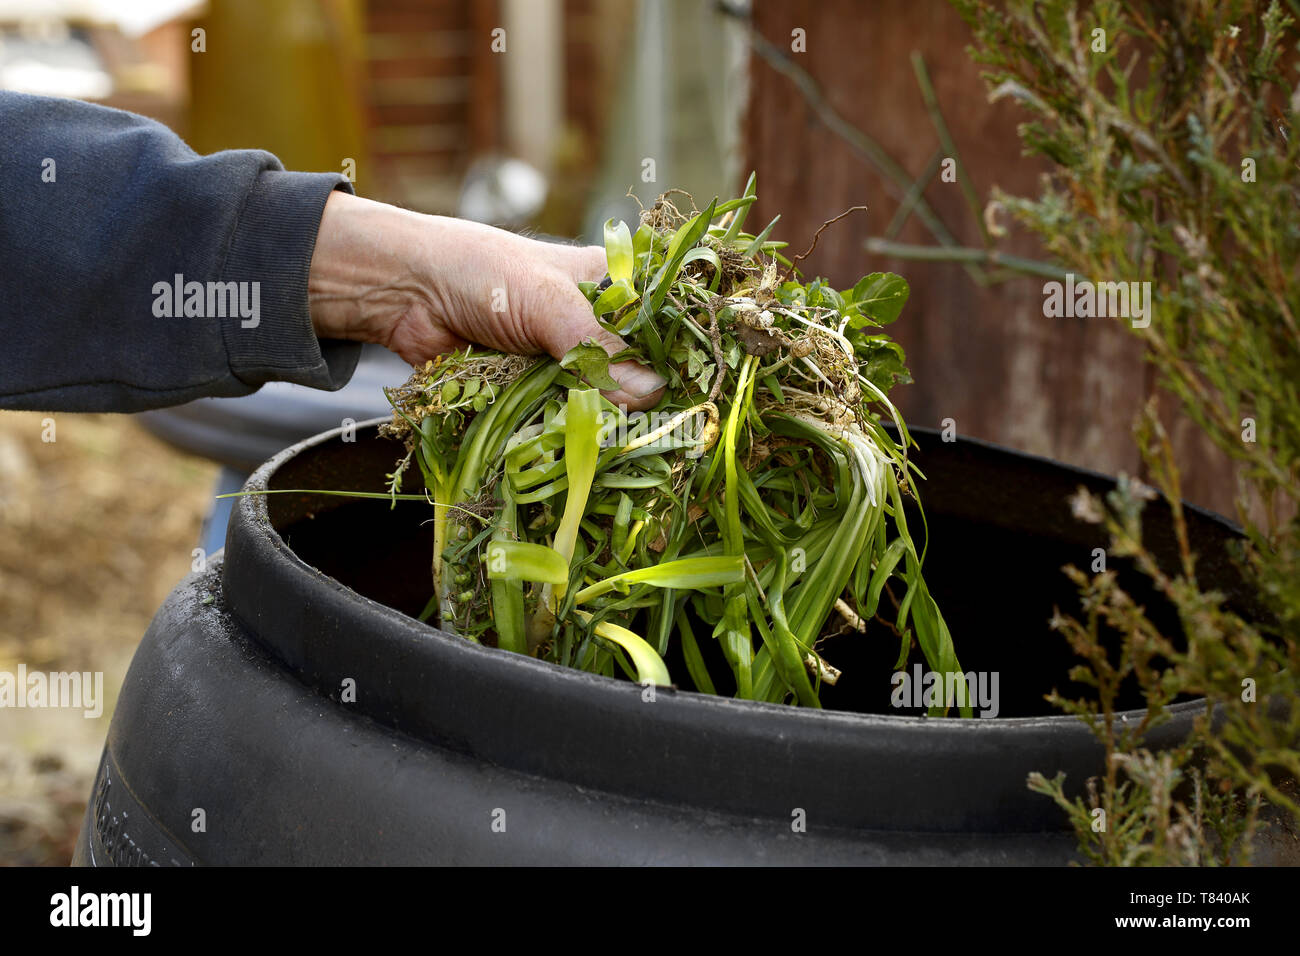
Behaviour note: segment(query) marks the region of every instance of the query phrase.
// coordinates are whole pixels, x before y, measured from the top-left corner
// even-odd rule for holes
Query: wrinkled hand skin
[[[523,354],[547,353],[558,359],[584,339],[594,339],[612,355],[626,346],[621,339],[601,328],[577,285],[577,281],[598,281],[607,273],[603,248],[572,246],[534,240],[485,225],[444,217],[421,214],[335,191],[326,203],[311,264],[308,287],[312,323],[318,337],[357,340],[382,344],[413,365],[472,343],[500,351]],[[611,366],[610,372],[623,389],[603,393],[613,402],[634,409],[650,408],[660,397],[664,381],[650,369],[630,361]]]

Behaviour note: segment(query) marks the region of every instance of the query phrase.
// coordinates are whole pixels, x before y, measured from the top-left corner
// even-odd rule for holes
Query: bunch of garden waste
[[[407,453],[390,476],[393,499],[413,460],[422,474],[434,516],[433,595],[423,616],[469,640],[598,674],[757,700],[820,707],[819,691],[841,674],[818,650],[827,636],[859,631],[875,617],[888,624],[903,664],[915,644],[936,672],[960,672],[947,626],[921,575],[923,556],[903,511],[920,473],[907,457],[908,431],[886,393],[907,376],[901,348],[878,330],[897,317],[909,293],[902,277],[878,272],[839,292],[817,279],[804,283],[770,236],[775,220],[755,235],[744,230],[756,193],[752,175],[742,197],[684,213],[665,196],[641,213],[639,225],[606,222],[607,279],[581,285],[600,324],[630,345],[612,358],[595,342],[581,343],[559,361],[468,349],[432,360],[388,396],[396,412],[384,432],[405,441]],[[628,413],[600,395],[616,388],[607,366],[632,357],[652,367],[669,382],[663,398],[650,413]],[[897,438],[882,426],[882,412],[897,425]]]

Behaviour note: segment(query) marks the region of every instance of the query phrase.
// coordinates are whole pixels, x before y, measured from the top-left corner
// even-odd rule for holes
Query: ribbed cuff
[[[250,386],[271,381],[284,381],[327,390],[338,390],[350,380],[359,360],[363,344],[356,342],[318,339],[312,326],[308,302],[308,278],[315,242],[326,201],[333,190],[353,191],[348,180],[338,174],[267,171],[261,172],[245,198],[225,259],[221,281],[238,283],[239,313],[223,318],[223,335],[232,374]]]

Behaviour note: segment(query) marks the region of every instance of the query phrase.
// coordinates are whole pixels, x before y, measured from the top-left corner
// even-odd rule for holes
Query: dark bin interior
[[[1072,697],[1090,693],[1067,676],[1078,661],[1062,636],[1047,625],[1054,612],[1079,613],[1076,589],[1060,569],[1070,563],[1087,571],[1095,548],[1105,544],[1098,528],[1074,519],[1067,500],[1081,484],[1099,492],[1114,487],[1112,479],[974,441],[942,442],[937,432],[913,429],[919,447],[912,455],[928,479],[920,486],[930,533],[925,566],[926,580],[947,621],[965,671],[998,672],[999,718],[1056,714],[1043,697],[1055,688]],[[313,495],[271,495],[268,500],[272,523],[302,560],[364,595],[413,617],[423,609],[431,592],[432,509],[419,502],[388,502]],[[828,638],[820,648],[825,658],[844,672],[837,686],[823,689],[826,707],[868,713],[916,714],[920,711],[890,707],[891,681],[900,641],[886,626],[873,621],[865,634],[852,632]],[[400,454],[399,443],[377,438],[370,429],[358,431],[356,443],[332,441],[287,461],[275,475],[274,487],[380,491]],[[1189,508],[1188,518],[1202,584],[1221,589],[1238,609],[1252,606],[1228,551],[1236,528],[1217,515]],[[1125,561],[1110,561],[1124,586],[1168,634],[1179,631],[1173,611]],[[1167,506],[1161,500],[1148,505],[1145,522],[1148,542],[1171,570],[1176,552]],[[727,675],[720,653],[708,663],[721,692]],[[1121,710],[1144,706],[1135,685],[1120,700]],[[670,672],[684,674],[680,655],[669,652]],[[907,668],[924,659],[914,647]],[[716,646],[702,639],[706,654]]]

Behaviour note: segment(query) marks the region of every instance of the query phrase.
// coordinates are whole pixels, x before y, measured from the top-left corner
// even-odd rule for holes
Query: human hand
[[[312,323],[319,337],[381,343],[413,365],[472,343],[505,352],[524,354],[548,353],[557,359],[583,340],[594,339],[612,356],[626,344],[596,323],[590,305],[577,287],[577,281],[597,281],[606,274],[605,250],[537,241],[481,224],[445,217],[425,215],[335,191],[326,203],[311,264],[308,287]],[[666,382],[650,368],[628,360],[610,366],[610,373],[623,389],[604,393],[612,402],[637,410],[653,406]]]

